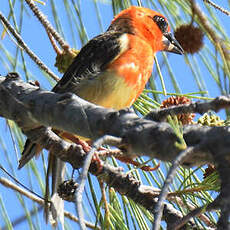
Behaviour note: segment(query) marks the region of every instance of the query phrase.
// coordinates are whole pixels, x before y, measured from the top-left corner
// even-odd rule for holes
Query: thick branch
[[[71,163],[74,168],[82,167],[83,162],[86,154],[78,145],[65,142],[51,131],[50,126],[62,130],[90,138],[94,140],[106,134],[122,138],[120,149],[121,148],[129,154],[138,155],[145,155],[167,161],[172,161],[181,149],[178,148],[176,144],[177,138],[169,124],[164,122],[156,122],[151,120],[151,115],[147,119],[139,118],[130,110],[125,110],[117,111],[97,106],[87,102],[71,94],[57,94],[42,90],[35,86],[21,81],[17,74],[10,74],[6,77],[0,78],[0,116],[13,120],[19,125],[29,138],[40,143],[42,143],[43,147],[51,151],[63,160]],[[196,147],[196,151],[183,163],[189,165],[198,165],[202,163],[212,163],[214,158],[218,165],[224,164],[229,167],[228,155],[230,144],[230,131],[228,127],[203,127],[196,125],[183,127],[184,138],[188,146]],[[151,211],[155,208],[156,202],[153,198],[141,190],[141,185],[135,180],[114,167],[102,164],[102,169],[99,176],[109,185],[115,188],[119,193],[124,194],[131,198]],[[204,107],[200,104],[203,113],[205,108],[212,109],[229,107],[230,101],[229,97],[220,97],[211,102],[208,107],[204,102]],[[164,219],[169,218],[171,212],[169,207],[165,203],[164,210]],[[174,212],[172,215],[174,220],[182,217]],[[95,174],[95,168],[91,164],[90,172]],[[222,194],[225,194],[226,189],[222,186]],[[222,176],[225,169],[222,167]]]
[[[30,84],[22,82],[16,74],[11,74],[6,78],[2,77],[0,80],[0,115],[6,118],[14,120],[28,136],[28,131],[41,126],[52,127],[82,136],[90,138],[94,140],[106,134],[122,138],[122,146],[123,150],[132,155],[145,155],[167,161],[171,162],[180,151],[176,144],[178,140],[174,132],[168,123],[164,122],[155,122],[149,119],[140,118],[130,110],[123,110],[117,111],[100,107],[85,101],[75,95],[69,94],[57,94],[52,92],[44,91]],[[201,145],[191,158],[190,156],[186,161],[186,165],[199,165],[205,163],[212,163],[212,158],[208,144],[218,152],[216,141],[220,142],[222,146],[230,147],[230,135],[228,127],[202,127],[194,125],[184,127],[184,137],[188,146]],[[229,98],[225,97],[221,102],[222,107],[229,106]],[[206,108],[210,109],[210,106]]]

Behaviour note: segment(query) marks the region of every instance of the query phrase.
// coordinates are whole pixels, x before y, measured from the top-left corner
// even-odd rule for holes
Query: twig
[[[160,229],[160,224],[162,216],[163,207],[163,203],[168,193],[168,188],[174,178],[174,176],[176,173],[177,168],[182,161],[189,155],[193,153],[195,148],[193,147],[189,147],[183,151],[177,156],[173,162],[171,167],[165,180],[160,194],[158,198],[158,201],[155,207],[154,211],[154,215],[153,230],[157,230]]]
[[[24,185],[13,176],[5,169],[0,165],[0,169],[5,173],[13,180],[22,187],[29,192],[35,196],[36,196],[41,199],[43,200],[43,198],[39,195],[35,193],[30,189]]]
[[[197,208],[193,210],[188,214],[185,216],[179,221],[175,224],[171,226],[170,226],[169,230],[177,230],[179,229],[187,223],[191,218],[199,215],[205,210],[205,206],[203,206],[198,208]]]
[[[230,107],[230,97],[228,96],[219,96],[212,100],[207,102],[195,102],[195,103],[179,105],[161,109],[159,110],[153,110],[143,118],[148,119],[156,121],[162,121],[166,119],[168,115],[172,115],[170,116],[186,113],[195,113],[204,114],[204,113],[209,111],[210,110],[217,112],[221,109],[226,109],[224,108]]]
[[[29,192],[13,183],[9,180],[1,177],[0,179],[0,183],[4,186],[10,188],[15,191],[16,191],[25,196],[31,200],[43,206],[44,206],[44,200],[36,196],[30,192]],[[75,222],[79,222],[79,219],[75,216],[72,214],[66,211],[64,211],[64,216],[68,218]],[[95,226],[96,225],[87,221],[84,221],[86,226],[90,228],[95,229]],[[102,228],[97,227],[96,229],[99,230]]]
[[[200,7],[196,4],[195,0],[189,0],[189,1],[191,4],[193,12],[197,15],[202,24],[202,25],[208,33],[213,41],[213,44],[216,46],[217,50],[220,50],[220,48],[222,53],[223,51],[224,57],[228,60],[229,60],[230,56],[228,51],[226,50],[225,46],[222,41],[220,37],[217,34],[212,28],[205,14],[201,11]]]
[[[195,209],[190,212],[185,216],[181,219],[177,221],[177,222],[170,226],[168,230],[177,230],[184,226],[190,219],[195,217],[198,216],[204,215],[203,213],[207,211],[209,211],[216,210],[219,206],[218,201],[216,200],[211,203],[207,205],[202,206]],[[212,227],[214,227],[213,225]]]
[[[209,0],[202,0],[205,2],[209,4],[218,10],[220,10],[220,11],[228,16],[230,16],[230,12],[227,10],[221,7],[213,2]]]
[[[10,188],[15,191],[16,191],[25,196],[31,200],[41,205],[45,204],[44,203],[44,202],[43,198],[34,193],[32,193],[26,189],[24,189],[19,186],[15,184],[11,181],[5,178],[1,177],[0,179],[0,183],[6,187]]]
[[[40,59],[27,45],[23,40],[22,38],[17,32],[10,24],[6,18],[4,16],[0,10],[0,19],[5,26],[11,33],[14,36],[18,43],[20,47],[24,49],[25,51],[37,65],[53,78],[56,81],[60,80]]]
[[[108,202],[106,198],[106,194],[105,185],[103,181],[103,179],[102,181],[99,177],[99,183],[101,190],[102,195],[102,199],[105,211],[105,216],[104,214],[105,219],[105,223],[106,229],[109,229],[110,215],[109,207]]]
[[[83,210],[82,203],[82,196],[84,189],[84,188],[88,173],[92,158],[96,150],[104,144],[112,144],[116,143],[117,144],[121,142],[121,138],[112,137],[112,136],[105,135],[93,143],[92,147],[85,160],[84,165],[82,171],[81,177],[81,181],[79,184],[76,195],[77,208],[78,212],[80,226],[82,230],[83,230],[87,229],[85,227]]]
[[[39,20],[44,27],[46,29],[47,33],[51,33],[52,35],[63,49],[63,50],[67,51],[69,50],[69,46],[54,28],[50,23],[46,17],[39,9],[34,2],[35,1],[29,0],[25,0],[28,5],[35,15]]]
[[[180,197],[176,195],[175,196],[170,195],[173,193],[169,193],[166,199],[169,201],[176,203],[180,206],[189,208],[189,210],[194,211],[196,209],[195,205],[188,201],[187,200],[185,205],[185,202]],[[201,212],[197,214],[197,217],[202,221],[209,227],[214,228],[215,226],[215,224],[205,215],[206,214]],[[168,224],[168,230],[175,230],[175,227],[180,226],[184,226],[179,224],[184,221],[183,225],[189,222],[194,222],[193,220],[189,220],[189,217],[185,222],[184,219],[185,217],[181,218],[183,219],[178,220],[178,222],[174,223],[171,225],[169,226]],[[206,211],[210,211],[211,210],[207,207]],[[214,209],[216,210],[218,208],[213,208],[214,211]]]
[[[56,43],[53,36],[52,35],[48,30],[47,33],[47,34],[53,48],[57,55],[61,55],[62,53],[62,52],[56,44]]]

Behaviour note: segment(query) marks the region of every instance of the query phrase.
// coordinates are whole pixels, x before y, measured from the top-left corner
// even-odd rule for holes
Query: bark
[[[172,162],[179,152],[183,151],[177,144],[179,140],[173,129],[168,123],[163,121],[167,114],[177,114],[180,112],[187,111],[203,113],[211,109],[216,111],[230,106],[230,97],[219,97],[212,101],[203,103],[195,103],[189,106],[187,105],[181,106],[181,109],[175,108],[167,109],[163,111],[154,111],[142,118],[138,117],[132,110],[128,109],[118,111],[97,106],[81,99],[75,95],[67,93],[65,94],[59,94],[42,90],[37,86],[23,82],[16,73],[11,73],[4,77],[0,77],[0,116],[10,119],[15,121],[26,135],[34,141],[38,141],[43,147],[51,151],[63,160],[70,163],[75,168],[82,167],[84,160],[86,154],[80,146],[63,141],[60,137],[53,133],[50,127],[86,137],[95,140],[105,135],[109,135],[118,137],[120,141],[114,143],[118,148],[122,149],[123,153],[128,156],[139,156],[143,155],[156,158],[165,161]],[[228,226],[229,208],[229,186],[228,179],[225,175],[229,174],[230,127],[207,127],[196,125],[183,126],[183,137],[188,147],[195,147],[195,150],[191,156],[189,155],[181,165],[188,166],[196,166],[207,163],[215,163],[219,171],[222,182],[221,192],[217,200],[221,201],[223,196],[225,202],[219,202],[219,208],[223,211],[219,225],[222,227]],[[156,202],[155,198],[141,189],[141,185],[134,179],[126,175],[119,169],[102,163],[101,177],[108,185],[112,186],[119,192],[126,195],[152,212]],[[177,212],[173,212],[166,203],[164,209],[164,219],[172,221],[171,212],[174,220],[182,217]],[[93,165],[89,168],[91,173],[96,174],[96,166]]]

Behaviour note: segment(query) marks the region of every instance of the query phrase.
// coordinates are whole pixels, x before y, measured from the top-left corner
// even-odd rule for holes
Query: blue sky
[[[62,76],[54,66],[55,58],[55,54],[49,42],[47,35],[36,18],[35,18],[27,6],[26,11],[24,15],[22,37],[33,51],[40,57],[42,61],[60,77]],[[176,79],[180,87],[182,93],[198,92],[199,90],[190,69],[183,56],[172,54],[168,54],[168,60],[174,74],[176,74]],[[0,142],[3,143],[7,152],[13,154],[8,156],[13,163],[12,167],[17,177],[28,186],[32,184],[34,189],[39,189],[38,182],[34,180],[32,181],[27,181],[27,168],[17,171],[17,157],[10,133],[4,119],[0,119]],[[102,32],[95,13],[95,8],[93,0],[85,0],[81,2],[81,12],[85,29],[89,39],[97,35]],[[20,216],[19,211],[21,207],[18,201],[12,194],[12,192],[0,185],[0,197],[5,201],[7,211],[12,219]],[[64,29],[64,36],[67,42],[73,47],[80,49],[83,45],[77,35],[76,38],[76,44],[72,37],[71,32],[67,26],[67,15],[65,14],[63,1],[57,0],[55,6],[61,16],[60,21]],[[208,96],[213,97],[220,95],[220,92],[203,63],[201,61],[198,53],[195,57],[199,67],[197,70],[204,78],[206,88],[209,92]],[[32,77],[39,80],[42,88],[50,90],[52,86],[48,80],[41,76],[42,72],[32,60],[25,53],[25,60]],[[108,1],[99,1],[98,7],[102,17],[102,30],[105,31],[109,25],[113,17],[112,9]],[[7,34],[4,39],[0,40],[0,45],[4,46],[11,55],[15,55],[16,45]],[[229,17],[217,11],[213,11],[219,17],[223,24],[223,27],[229,36],[230,31],[229,22]],[[46,6],[40,5],[38,6],[54,26],[55,24],[51,14],[51,8],[48,0]],[[174,92],[167,69],[162,68],[162,72],[166,86],[167,92]],[[12,67],[10,63],[4,63],[0,58],[0,74],[5,75],[8,71],[12,71]],[[8,16],[9,10],[8,0],[1,0],[1,5],[0,9],[6,17]],[[0,158],[0,163],[10,171],[10,167],[7,162],[7,158],[4,154],[3,146],[0,150],[0,154],[4,156]],[[17,22],[19,25],[20,1],[16,1],[15,12]],[[155,66],[154,67],[154,78],[156,79],[157,89],[161,90],[161,84]],[[209,47],[214,55],[214,50],[211,46],[209,41],[206,36],[204,39],[205,47]],[[25,75],[19,63],[16,70],[20,73],[21,77],[25,79]],[[5,56],[2,48],[0,46],[0,56],[3,60]],[[227,0],[221,2],[222,6],[229,6]],[[184,17],[180,20],[188,22],[191,20],[187,17]],[[160,63],[162,59],[162,54],[157,54]],[[19,225],[17,229],[24,229],[25,225]],[[35,163],[42,166],[41,159]],[[4,29],[0,23],[0,34]],[[0,227],[4,225],[0,217]],[[202,5],[204,1],[196,1]],[[17,144],[15,144],[17,151],[19,152]],[[1,176],[6,176],[1,171]],[[94,186],[98,188],[97,182]],[[191,60],[194,57],[188,56]],[[52,84],[56,83],[51,80]],[[13,24],[13,20],[9,21]],[[28,204],[30,201],[26,199]],[[221,113],[222,117],[225,114]]]

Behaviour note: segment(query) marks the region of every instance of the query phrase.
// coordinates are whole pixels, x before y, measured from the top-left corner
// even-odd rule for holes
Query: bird
[[[153,67],[155,54],[160,51],[165,51],[177,54],[183,54],[183,50],[170,31],[170,27],[166,18],[160,13],[148,8],[135,6],[131,6],[115,16],[107,30],[107,31],[95,37],[89,41],[83,46],[78,54],[68,68],[61,79],[51,91],[62,94],[67,92],[72,93],[92,103],[108,108],[112,108],[118,110],[131,106],[142,92],[151,75]],[[28,139],[26,142],[18,168],[22,168],[35,154],[38,149],[37,145]]]

